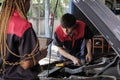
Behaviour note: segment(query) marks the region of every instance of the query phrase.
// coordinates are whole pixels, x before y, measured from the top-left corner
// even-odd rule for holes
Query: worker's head
[[[65,34],[69,35],[69,33],[70,35],[73,30],[76,24],[76,17],[75,19],[74,15],[68,13],[64,14],[61,18],[61,22],[62,28]]]
[[[29,10],[30,6],[30,0],[25,0],[26,2],[25,1],[25,6],[26,14]]]
[[[15,10],[17,10],[20,16],[24,18],[26,18],[26,15],[29,9],[30,6],[30,0],[4,0],[3,5],[2,4],[1,15],[5,15],[5,16],[2,17],[6,17],[6,16],[9,18],[9,16],[11,16]],[[7,14],[7,15],[6,15]]]

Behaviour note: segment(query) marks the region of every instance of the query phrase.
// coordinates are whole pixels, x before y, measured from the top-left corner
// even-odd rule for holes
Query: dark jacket
[[[12,54],[7,48],[6,58],[6,62],[7,61],[10,63],[14,63],[19,62],[25,58],[23,57],[17,57],[19,56],[23,56],[27,54],[30,54],[33,50],[35,47],[37,43],[37,37],[32,27],[31,23],[20,17],[17,11],[15,11],[13,15],[10,18],[9,25],[8,23],[7,36],[7,44],[8,48],[15,54]],[[4,75],[5,80],[31,80],[38,76],[37,75],[39,70],[37,69],[40,69],[39,65],[37,65],[32,68],[25,70],[18,64],[19,65],[7,65],[6,63],[5,70],[5,77]],[[13,55],[16,54],[18,56]]]

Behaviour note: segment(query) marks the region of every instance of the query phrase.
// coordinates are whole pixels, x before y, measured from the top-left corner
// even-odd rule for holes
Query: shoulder
[[[28,29],[32,26],[31,23],[24,19],[18,16],[12,16],[10,19],[8,26],[8,30],[7,33],[10,34],[14,34],[18,36],[19,37],[21,37],[27,29]]]
[[[60,25],[56,27],[55,32],[55,37],[61,41],[63,41],[65,35],[62,29],[62,26]]]
[[[59,32],[58,31],[62,30],[62,26],[60,25],[58,25],[55,30],[55,32]]]
[[[55,32],[58,36],[59,35],[61,34],[62,36],[63,31],[62,30],[62,26],[60,25],[58,25],[55,30]]]
[[[76,24],[75,30],[76,28],[78,32],[80,29],[80,31],[85,29],[86,25],[85,22],[81,21],[82,20],[78,20],[77,19]]]

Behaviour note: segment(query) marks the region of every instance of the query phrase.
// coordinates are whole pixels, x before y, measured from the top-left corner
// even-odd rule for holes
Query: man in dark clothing
[[[28,22],[27,15],[28,9],[29,11],[30,4],[30,0],[4,0],[4,1],[1,12],[0,17],[0,51],[1,55],[0,60],[0,67],[2,72],[1,76],[2,80],[34,80],[37,76],[40,68],[38,62],[40,60],[45,57],[46,57],[47,53],[47,46],[45,49],[41,50],[39,50],[39,42],[35,33],[30,22]]]
[[[67,13],[63,15],[61,19],[61,24],[57,27],[55,31],[54,36],[53,44],[57,46],[58,47],[58,51],[60,54],[60,60],[71,60],[74,64],[75,65],[81,65],[81,63],[85,60],[87,61],[85,62],[90,62],[92,60],[91,47],[91,39],[93,36],[92,32],[91,32],[87,26],[83,21],[77,20],[76,19],[72,14]]]

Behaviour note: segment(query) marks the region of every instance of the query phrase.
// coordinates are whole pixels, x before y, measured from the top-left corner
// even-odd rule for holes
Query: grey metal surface
[[[120,21],[112,11],[106,6],[102,3],[101,4],[100,0],[73,0],[73,2],[79,9],[90,21],[97,29],[107,41],[112,47],[119,57],[120,57]]]
[[[38,77],[47,77],[51,74],[61,69],[61,67],[54,67],[53,69],[49,70],[49,72],[48,74],[48,70],[46,70],[39,74]]]
[[[110,63],[110,61],[108,64],[108,61],[105,61],[98,64],[90,65],[88,64],[87,66],[86,64],[75,69],[71,69],[67,67],[63,68],[66,70],[64,71],[70,74],[76,74],[84,71],[85,72],[88,70],[96,68],[104,67]]]
[[[49,78],[40,78],[40,80],[118,80],[113,76],[101,75],[102,76],[92,77],[84,77],[76,76],[72,75],[72,76],[69,77],[71,78],[62,78],[64,79],[60,78],[51,78],[53,77]]]

